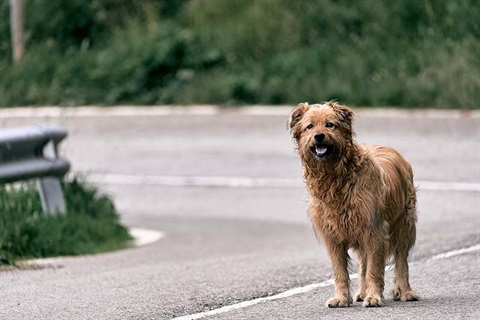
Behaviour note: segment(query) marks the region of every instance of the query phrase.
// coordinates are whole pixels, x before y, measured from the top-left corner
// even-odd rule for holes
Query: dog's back
[[[413,172],[411,166],[407,160],[394,149],[386,146],[372,145],[362,145],[362,147],[368,150],[372,158],[380,166],[383,181],[387,192],[387,200],[393,201],[390,204],[397,208],[404,207],[402,206],[406,201],[407,194],[403,191],[408,190],[410,186],[413,185]]]

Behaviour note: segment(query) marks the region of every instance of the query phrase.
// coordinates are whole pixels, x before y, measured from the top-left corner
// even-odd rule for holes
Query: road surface
[[[286,126],[290,108],[252,108],[220,110],[212,107],[170,108],[122,108],[105,109],[81,108],[64,110],[55,108],[0,110],[0,129],[41,123],[62,125],[70,132],[61,152],[71,161],[73,172],[81,173],[114,197],[124,223],[129,226],[163,231],[165,237],[151,245],[100,255],[60,259],[38,270],[0,271],[0,319],[320,319],[477,319],[480,308],[480,146],[480,112],[358,110],[354,126],[358,142],[391,145],[412,162],[418,187],[419,217],[417,243],[411,255],[411,284],[423,300],[409,303],[393,302],[390,294],[393,270],[387,270],[386,308],[363,309],[358,303],[347,309],[328,309],[323,304],[333,293],[330,262],[323,247],[316,241],[306,214],[306,198],[300,164]],[[358,283],[352,270],[353,292]]]

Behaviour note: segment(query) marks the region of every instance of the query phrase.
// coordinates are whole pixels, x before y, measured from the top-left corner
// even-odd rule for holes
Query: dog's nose
[[[316,135],[315,133],[314,139],[318,142],[322,142],[324,139],[325,138],[325,134],[321,133],[317,133]]]

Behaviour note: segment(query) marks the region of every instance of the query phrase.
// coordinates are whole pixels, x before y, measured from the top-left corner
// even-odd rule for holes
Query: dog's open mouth
[[[325,158],[331,154],[332,150],[332,146],[322,143],[317,143],[311,147],[311,150],[314,155],[321,159]]]

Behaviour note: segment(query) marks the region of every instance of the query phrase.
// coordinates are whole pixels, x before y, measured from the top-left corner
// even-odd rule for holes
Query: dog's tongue
[[[327,147],[325,146],[316,146],[315,150],[317,154],[317,155],[321,156],[325,154],[327,151]]]

